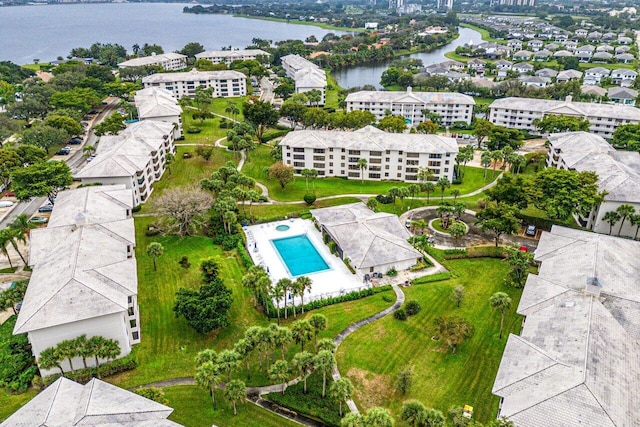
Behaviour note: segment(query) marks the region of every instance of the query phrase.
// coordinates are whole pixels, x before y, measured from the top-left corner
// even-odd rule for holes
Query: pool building
[[[411,235],[396,215],[385,213],[376,213],[372,211],[362,202],[313,210],[312,213],[325,239],[336,242],[336,251],[342,259],[349,259],[350,264],[355,270],[359,278],[375,272],[384,274],[391,269],[406,270],[421,261],[422,255],[407,242]]]

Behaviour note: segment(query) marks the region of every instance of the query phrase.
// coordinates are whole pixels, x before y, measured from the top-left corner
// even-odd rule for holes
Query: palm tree
[[[296,322],[292,326],[292,332],[295,342],[301,344],[301,351],[304,351],[304,346],[305,342],[310,340],[313,336],[313,328],[308,320],[301,320]]]
[[[65,374],[60,362],[61,359],[56,348],[50,347],[45,349],[41,352],[37,362],[41,369],[50,369],[55,367],[59,369],[62,376]]]
[[[451,194],[454,198],[453,202],[455,205],[457,197],[460,196],[461,192],[459,189],[455,189],[451,191]]]
[[[299,295],[301,299],[301,306],[302,310],[301,313],[304,314],[304,293],[307,291],[311,292],[312,283],[311,279],[307,276],[301,276],[296,279],[296,286],[299,291]]]
[[[20,251],[18,247],[18,241],[22,242],[22,243],[26,244],[26,234],[23,234],[23,230],[9,228],[9,242],[13,248],[18,254],[25,265],[27,265],[27,262],[24,257]]]
[[[282,394],[284,395],[286,388],[286,384],[290,374],[290,370],[288,362],[285,360],[278,360],[271,366],[268,373],[270,380],[277,382],[282,384]]]
[[[364,172],[367,168],[368,164],[366,159],[364,158],[359,158],[357,161],[357,165],[358,167],[361,171],[361,183],[363,183],[364,177]]]
[[[608,223],[610,227],[609,234],[611,236],[612,232],[613,227],[621,218],[618,212],[614,211],[607,211],[603,217],[603,220]],[[1,244],[1,239],[0,241],[0,246]]]
[[[417,427],[419,425],[423,423],[426,408],[422,403],[416,400],[408,400],[403,403],[401,413],[401,419],[412,425],[413,427]]]
[[[308,168],[304,168],[299,174],[305,178],[306,189],[306,193],[308,193],[308,180],[310,176],[310,169]]]
[[[147,255],[151,257],[153,260],[154,271],[157,271],[156,263],[156,259],[162,256],[163,255],[164,247],[158,242],[152,242],[146,247],[146,251]]]
[[[441,411],[431,408],[426,408],[424,414],[424,425],[430,427],[445,427],[445,418]]]
[[[277,316],[277,320],[279,326],[280,323],[280,300],[285,296],[284,291],[279,281],[277,284],[270,287],[269,295],[272,300],[275,300],[276,304]]]
[[[76,346],[75,340],[64,340],[58,343],[56,347],[57,353],[61,359],[65,359],[69,362],[71,373],[75,372],[73,365],[72,359],[78,355],[78,350]]]
[[[234,103],[230,101],[227,101],[225,112],[232,115],[234,121],[236,120],[236,116],[240,113],[238,106]]]
[[[98,355],[102,353],[102,349],[106,344],[106,338],[99,336],[93,336],[88,340],[87,345],[91,349],[91,353],[95,360],[95,365],[98,369],[100,365],[99,362]]]
[[[9,262],[10,268],[13,269],[12,261],[8,252],[8,245],[12,244],[13,236],[12,230],[8,229],[0,230],[0,251],[5,255]]]
[[[239,354],[246,363],[247,375],[247,379],[250,379],[250,355],[254,348],[252,341],[242,338],[235,343],[233,347],[233,351]]]
[[[82,152],[85,157],[89,157],[95,153],[96,149],[94,145],[88,144],[83,147]]]
[[[290,279],[286,278],[282,278],[277,282],[276,287],[278,287],[282,290],[284,297],[284,316],[286,320],[288,317],[287,305],[288,293],[292,286],[292,282]]]
[[[314,363],[315,369],[321,371],[323,376],[323,382],[322,397],[324,398],[326,395],[326,382],[327,374],[331,373],[336,363],[334,355],[330,352],[326,350],[318,352],[314,359]]]
[[[297,314],[295,302],[295,298],[300,294],[301,290],[299,284],[296,279],[296,281],[291,282],[290,292],[291,290],[292,302],[292,306],[294,317],[295,318],[297,318]]]
[[[394,211],[395,211],[396,205],[396,198],[400,196],[401,192],[401,189],[397,187],[393,187],[388,190],[388,196],[392,198],[394,207]]]
[[[273,342],[275,347],[279,347],[281,350],[281,354],[282,360],[285,360],[285,350],[288,344],[290,344],[293,339],[293,336],[291,330],[285,327],[280,327],[276,325],[271,324],[276,328],[272,328]]]
[[[104,344],[99,350],[100,351],[95,354],[100,358],[106,359],[108,363],[109,362],[117,357],[121,354],[121,349],[118,342],[113,339],[105,339]]]
[[[337,347],[333,340],[329,338],[323,338],[318,341],[316,350],[317,352],[325,350],[329,351],[334,354]]]
[[[486,181],[487,168],[491,165],[492,159],[491,152],[489,151],[483,151],[481,155],[481,163],[484,169],[484,180]]]
[[[631,225],[636,227],[636,230],[634,236],[634,240],[637,240],[638,234],[640,230],[640,214],[634,214],[629,217],[629,222],[630,220]]]
[[[339,378],[334,381],[330,388],[329,394],[332,399],[338,401],[339,405],[339,412],[341,418],[342,416],[342,404],[351,398],[354,388],[350,380],[346,378]]]
[[[504,321],[505,311],[511,307],[511,303],[512,301],[508,294],[501,292],[495,292],[490,298],[490,304],[493,309],[500,310],[501,314],[500,332],[499,336],[500,340],[502,338],[503,326]]]
[[[327,329],[327,319],[324,315],[315,313],[317,314],[310,315],[309,322],[313,329],[314,341],[314,345],[317,350],[317,338],[320,331]]]
[[[445,190],[451,186],[451,184],[448,178],[444,176],[439,178],[436,185],[441,188],[441,202],[443,199]]]
[[[433,170],[429,168],[419,168],[417,175],[418,179],[423,183],[429,181],[430,181],[434,174]]]
[[[247,394],[246,389],[245,383],[239,380],[232,380],[226,384],[224,392],[225,397],[232,405],[235,417],[237,414],[237,403],[241,402],[246,399]]]
[[[430,193],[434,192],[435,190],[435,185],[431,182],[424,182],[420,184],[421,191],[427,194],[427,203],[429,203],[430,199]]]
[[[495,150],[490,153],[490,154],[493,165],[493,172],[492,177],[496,176],[495,175],[495,172],[497,165],[498,162],[504,159],[503,151],[499,150]]]
[[[87,369],[87,361],[86,363],[87,358],[93,356],[94,349],[90,345],[90,343],[85,334],[79,336],[74,340],[76,345],[78,355],[81,356],[84,368]]]
[[[295,354],[292,360],[292,368],[297,371],[299,375],[303,381],[303,393],[306,394],[307,392],[307,380],[308,376],[312,373],[314,366],[314,359],[312,353],[306,352],[300,352]]]
[[[314,168],[311,168],[310,171],[309,175],[311,179],[312,183],[312,190],[314,193],[315,195],[315,179],[317,178],[318,174],[318,170]]]
[[[236,351],[226,349],[219,353],[217,363],[219,365],[221,372],[227,373],[227,381],[231,381],[231,374],[234,370],[238,368],[241,362],[241,357]]]
[[[213,362],[209,361],[199,366],[196,371],[195,380],[199,386],[208,390],[212,398],[213,409],[217,411],[217,407],[215,399],[215,387],[222,382],[222,375],[218,365]]]
[[[34,226],[33,224],[29,222],[28,216],[25,214],[20,214],[8,225],[10,229],[14,230],[14,240],[12,241],[12,245],[21,258],[25,265],[27,265],[27,262],[22,254],[18,249],[17,245],[15,241],[19,241],[25,243],[30,231]]]
[[[636,213],[635,209],[632,205],[626,204],[621,204],[616,210],[616,212],[620,215],[621,219],[621,221],[619,229],[617,235],[620,236],[625,220]]]
[[[206,349],[197,353],[196,358],[195,357],[196,366],[199,366],[207,362],[210,362],[217,363],[218,357],[218,353],[214,350],[210,349]]]

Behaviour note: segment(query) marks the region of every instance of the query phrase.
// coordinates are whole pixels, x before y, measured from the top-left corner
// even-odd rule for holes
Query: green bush
[[[393,267],[387,271],[386,274],[387,276],[392,277],[396,277],[398,274],[397,269],[396,271],[395,267]]]
[[[419,313],[421,309],[421,306],[417,300],[410,300],[405,303],[405,309],[407,316],[411,316],[415,315]]]
[[[191,134],[196,134],[201,132],[203,130],[199,128],[194,126],[191,126],[186,129],[186,133]]]
[[[389,196],[382,194],[380,194],[375,197],[375,198],[379,203],[384,204],[389,204],[393,203],[393,198]]]
[[[394,299],[391,295],[385,294],[383,294],[382,297],[383,301],[387,302],[391,302],[395,300]]]
[[[400,308],[394,312],[394,318],[401,321],[405,321],[407,318],[407,314],[403,308]]]
[[[183,256],[179,262],[179,263],[181,267],[186,269],[190,268],[191,265],[189,261],[187,256]]]
[[[292,130],[288,129],[286,130],[273,131],[265,133],[263,140],[265,143],[270,141],[274,139],[285,135]]]
[[[504,250],[502,247],[488,246],[478,246],[476,247],[471,247],[467,249],[467,253],[469,258],[479,258],[483,257],[496,258],[505,258],[506,255]]]
[[[240,240],[237,244],[237,250],[240,260],[244,267],[248,269],[254,265],[254,264],[251,258],[248,254],[244,246]]]
[[[89,382],[94,377],[104,378],[122,372],[134,369],[137,367],[137,363],[135,359],[134,353],[130,353],[130,354],[120,359],[116,359],[112,361],[102,364],[98,368],[92,367],[84,369],[79,369],[74,372],[65,372],[64,377],[83,384]],[[60,373],[42,378],[45,386],[51,384],[60,377]]]
[[[316,200],[316,195],[314,194],[305,194],[303,198],[304,202],[308,205],[311,206]]]
[[[315,372],[307,378],[307,394],[303,394],[303,383],[300,382],[287,388],[284,395],[278,392],[271,393],[265,396],[269,400],[274,402],[282,406],[303,414],[324,424],[336,426],[340,425],[340,420],[338,403],[333,399],[329,398],[328,393],[332,380],[330,375],[327,376],[327,396],[322,399],[322,374],[319,372]],[[343,413],[348,412],[345,405],[343,404]]]
[[[414,279],[412,280],[412,284],[417,285],[447,280],[449,280],[453,275],[449,272],[441,272],[435,274]]]
[[[137,205],[132,208],[132,212],[135,213],[140,212],[142,208],[142,205]]]
[[[161,229],[156,225],[154,224],[150,224],[147,226],[147,230],[145,231],[145,235],[149,237],[156,236],[160,234],[161,233]]]
[[[0,386],[4,387],[7,392],[12,393],[23,393],[27,391],[38,371],[35,362],[28,339],[26,334],[13,335],[12,333],[17,317],[14,315],[4,322],[0,327]]]

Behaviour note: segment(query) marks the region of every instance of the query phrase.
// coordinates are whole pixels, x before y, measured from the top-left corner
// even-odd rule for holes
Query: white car
[[[0,201],[0,208],[4,208],[13,206],[14,204],[14,202],[10,201]]]

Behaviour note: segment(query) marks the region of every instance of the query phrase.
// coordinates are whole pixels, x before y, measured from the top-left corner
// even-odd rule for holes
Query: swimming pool
[[[292,277],[327,270],[331,268],[329,266],[306,235],[299,235],[297,236],[271,240],[272,243]]]

